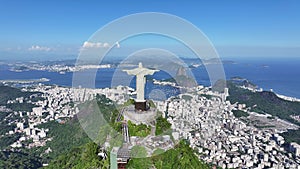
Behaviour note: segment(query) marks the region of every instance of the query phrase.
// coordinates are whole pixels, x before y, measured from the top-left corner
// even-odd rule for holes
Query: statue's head
[[[139,68],[142,68],[143,67],[141,62],[139,62]]]

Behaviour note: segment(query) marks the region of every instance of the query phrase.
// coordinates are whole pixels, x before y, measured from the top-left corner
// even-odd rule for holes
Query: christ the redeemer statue
[[[140,61],[138,68],[133,69],[129,70],[122,70],[126,72],[127,72],[128,75],[135,75],[136,77],[136,89],[137,97],[135,101],[135,108],[136,110],[140,110],[145,111],[146,109],[146,101],[144,96],[145,92],[144,88],[145,88],[146,79],[145,76],[148,75],[153,75],[154,73],[159,71],[160,70],[155,70],[144,68],[141,62]]]

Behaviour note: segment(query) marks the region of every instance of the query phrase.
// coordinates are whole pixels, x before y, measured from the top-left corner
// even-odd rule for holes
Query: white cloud
[[[85,41],[82,46],[81,46],[79,50],[81,51],[89,49],[94,49],[105,48],[109,48],[115,46],[116,48],[120,48],[120,46],[119,42],[116,42],[115,45],[110,45],[109,43],[105,42],[89,42]]]
[[[82,51],[82,49],[97,48],[109,48],[113,46],[106,42],[103,43],[99,42],[86,42],[88,41],[84,42],[84,43],[81,48]],[[119,42],[115,42],[117,43],[115,44],[117,48],[120,48],[120,46]]]
[[[103,43],[103,47],[105,48],[109,48],[111,46],[107,43]]]
[[[30,51],[50,51],[51,49],[52,48],[37,45],[34,45],[29,48],[27,49]]]
[[[86,48],[107,48],[111,46],[107,43],[95,42],[97,43],[90,42],[86,42],[88,41],[84,42],[83,46],[81,47]]]

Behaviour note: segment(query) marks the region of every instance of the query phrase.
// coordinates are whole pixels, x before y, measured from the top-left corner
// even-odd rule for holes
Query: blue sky
[[[56,55],[76,55],[80,46],[96,31],[103,26],[113,20],[123,16],[139,12],[161,12],[173,14],[183,18],[191,22],[204,32],[216,47],[221,56],[227,57],[244,56],[242,57],[269,56],[277,57],[294,56],[300,56],[300,1],[294,0],[253,0],[243,1],[239,0],[217,1],[190,1],[166,0],[160,1],[156,0],[100,1],[92,1],[54,0],[48,1],[18,0],[2,0],[0,7],[0,51],[1,57],[17,55],[25,58],[31,56],[37,57],[48,52],[48,57]],[[38,53],[32,53],[38,51]]]

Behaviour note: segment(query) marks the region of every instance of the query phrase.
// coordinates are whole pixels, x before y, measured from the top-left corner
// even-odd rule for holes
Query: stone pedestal
[[[149,124],[156,119],[156,110],[155,108],[151,108],[146,111],[137,111],[133,105],[126,107],[126,110],[124,110],[124,120],[129,120],[135,124]]]
[[[135,110],[138,111],[145,111],[149,109],[149,107],[146,101],[141,102],[137,102],[137,100],[134,104],[135,106]]]

